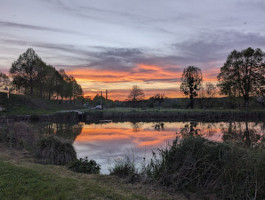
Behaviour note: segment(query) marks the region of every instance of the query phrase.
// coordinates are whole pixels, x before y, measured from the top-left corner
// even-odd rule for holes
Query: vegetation
[[[157,102],[158,102],[159,110],[161,106],[161,105],[167,97],[162,93],[158,93],[156,94],[152,97],[149,99],[152,103],[151,105],[153,105],[150,107],[154,107],[154,103]]]
[[[67,98],[75,100],[78,96],[82,96],[83,92],[81,87],[72,76],[69,76],[62,70],[57,71],[53,66],[47,64],[37,55],[33,49],[29,48],[26,52],[19,56],[19,58],[13,63],[11,68],[10,73],[13,79],[12,82],[16,89],[24,94],[30,94],[31,96],[38,93],[39,97],[48,99],[55,98],[58,100],[59,97],[63,98]]]
[[[126,158],[121,159],[117,159],[116,158],[114,167],[110,168],[109,170],[111,175],[115,175],[121,177],[127,177],[131,176],[131,178],[136,175],[137,171],[136,169],[134,160],[132,159],[128,156],[124,157]]]
[[[26,152],[16,151],[3,147],[0,143],[0,200],[12,200],[14,199],[19,200],[30,199],[28,200],[43,199],[59,200],[62,199],[66,200],[75,199],[96,199],[100,200],[111,199],[121,200],[134,199],[144,200],[151,199],[174,199],[187,200],[181,193],[170,194],[158,188],[149,187],[145,185],[136,185],[127,184],[115,176],[97,175],[93,175],[81,173],[76,173],[69,170],[64,166],[43,165],[32,162],[31,158],[24,157]]]
[[[243,50],[239,52],[235,50],[230,53],[224,65],[221,69],[219,76],[218,74],[219,86],[222,94],[233,96],[243,96],[246,108],[248,106],[250,97],[253,96],[261,96],[265,94],[265,54],[259,49],[255,50],[249,47],[249,48]]]
[[[168,186],[178,190],[187,189],[193,191],[206,191],[217,194],[224,199],[262,199],[265,195],[265,174],[263,169],[265,168],[264,149],[260,148],[251,149],[247,148],[240,148],[231,144],[220,143],[209,141],[200,137],[187,137],[180,141],[177,139],[169,149],[164,150],[160,150],[160,158],[157,160],[156,156],[146,168],[146,175],[150,178],[157,181],[162,185]]]
[[[55,100],[49,100],[34,96],[11,94],[10,95],[9,99],[8,99],[6,94],[0,92],[0,105],[4,107],[7,110],[4,112],[0,112],[0,115],[20,115],[39,114],[37,115],[46,114],[52,114],[58,111],[65,110],[73,110],[83,108],[80,104],[79,100],[76,104],[70,103],[70,101],[64,101],[64,103],[60,104]]]
[[[141,89],[136,85],[135,85],[130,92],[129,96],[128,94],[128,98],[127,100],[132,103],[133,106],[136,106],[137,102],[140,102],[138,101],[143,100],[145,95],[144,94],[143,90]]]
[[[35,153],[37,158],[43,163],[47,164],[64,165],[77,160],[76,153],[72,145],[68,142],[62,139],[52,135],[51,136],[47,136],[40,139],[37,144],[36,147]]]
[[[196,67],[192,66],[187,67],[189,68],[184,69],[182,76],[182,82],[180,86],[181,91],[186,95],[189,96],[190,102],[188,106],[189,107],[192,109],[194,108],[194,97],[198,96],[198,93],[197,93],[200,89],[201,84],[202,80],[202,74],[200,69]]]
[[[95,160],[90,160],[89,162],[87,156],[85,159],[79,158],[81,159],[72,162],[68,164],[68,168],[73,171],[81,173],[94,174],[99,174],[101,168],[99,164],[97,164]]]
[[[255,109],[246,111],[246,110],[217,109],[210,109],[206,110],[200,109],[186,110],[188,109],[182,109],[162,108],[159,110],[152,108],[143,108],[145,109],[137,108],[130,108],[113,108],[105,110],[86,110],[86,114],[90,116],[90,119],[95,121],[103,119],[111,119],[117,121],[166,121],[164,120],[171,121],[188,121],[192,120],[205,121],[227,121],[232,120],[243,121],[247,119],[258,120],[263,120],[265,116],[265,111],[260,109]]]

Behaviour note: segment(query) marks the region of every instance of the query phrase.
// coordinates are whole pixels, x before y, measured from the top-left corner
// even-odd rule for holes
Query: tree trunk
[[[245,107],[247,110],[248,108],[249,100],[249,96],[248,95],[244,95],[244,99],[245,103],[244,101]]]

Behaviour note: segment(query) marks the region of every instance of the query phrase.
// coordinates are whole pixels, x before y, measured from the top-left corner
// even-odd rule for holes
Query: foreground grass
[[[47,199],[52,200],[58,200],[62,199],[65,200],[76,199],[80,200],[85,199],[115,199],[119,200],[136,199],[142,200],[147,199],[186,199],[181,195],[177,194],[171,195],[162,192],[148,186],[134,184],[134,185],[125,183],[123,180],[114,176],[102,175],[92,175],[77,173],[67,170],[67,168],[62,166],[44,165],[34,163],[23,156],[17,156],[16,152],[6,154],[4,149],[0,154],[0,199],[3,200],[25,200],[23,199],[32,200],[36,199],[41,200]]]

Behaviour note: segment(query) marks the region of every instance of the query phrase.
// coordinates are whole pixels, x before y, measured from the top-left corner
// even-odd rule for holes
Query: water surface
[[[96,160],[102,167],[102,173],[108,173],[108,169],[113,165],[115,159],[121,159],[126,156],[133,157],[138,164],[143,162],[143,158],[150,158],[152,151],[158,148],[164,148],[172,142],[177,137],[182,137],[188,135],[200,135],[211,140],[221,142],[235,142],[243,146],[249,147],[263,141],[264,139],[265,128],[264,123],[250,122],[228,122],[208,123],[186,122],[162,122],[164,123],[142,122],[135,123],[129,122],[116,122],[118,123],[87,124],[82,123],[77,125],[80,127],[75,129],[81,132],[74,137],[73,145],[79,158],[87,156],[90,159]]]

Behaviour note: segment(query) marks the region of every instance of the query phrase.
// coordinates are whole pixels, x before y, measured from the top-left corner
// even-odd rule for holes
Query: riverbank
[[[227,121],[235,120],[238,121],[263,121],[265,118],[265,109],[255,110],[242,110],[220,109],[168,109],[152,109],[130,108],[109,108],[111,109],[97,110],[83,110],[86,114],[86,119],[92,121],[104,120],[123,121],[206,121],[210,122]]]
[[[0,144],[0,199],[4,200],[19,199],[55,199],[53,200],[61,199],[67,200],[68,199],[100,199],[115,199],[119,200],[136,199],[169,199],[188,200],[185,196],[179,193],[170,193],[162,191],[162,189],[154,186],[139,184],[132,184],[126,183],[124,179],[121,179],[115,176],[103,175],[91,175],[72,172],[63,166],[43,165],[35,163],[31,156],[25,151],[19,151],[14,149],[10,149]]]
[[[81,108],[82,109],[71,110],[70,106],[68,110],[60,110],[45,112],[40,111],[31,113],[23,114],[19,112],[15,114],[9,113],[2,113],[0,116],[0,122],[11,121],[59,121],[63,120],[72,121],[83,121],[88,123],[93,122],[98,122],[102,120],[107,120],[116,122],[129,121],[139,122],[160,121],[187,121],[210,122],[233,121],[264,121],[265,117],[265,109],[255,110],[244,110],[206,109],[208,110],[200,109],[156,109],[126,108],[111,108],[100,110],[85,109]]]

